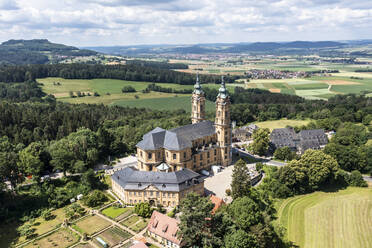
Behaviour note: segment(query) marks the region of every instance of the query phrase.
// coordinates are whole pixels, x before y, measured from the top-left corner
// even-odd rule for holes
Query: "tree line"
[[[0,67],[0,82],[10,83],[11,82],[18,82],[33,81],[38,78],[53,77],[61,77],[67,79],[83,79],[104,78],[125,80],[134,81],[159,82],[186,85],[191,85],[195,83],[195,75],[171,70],[144,66],[134,64],[132,65],[102,65],[72,64],[52,64],[48,65],[35,65],[13,66],[6,66],[4,65]],[[214,75],[200,75],[202,83],[220,83],[221,79],[220,76]],[[226,82],[233,82],[238,77],[234,76],[227,76],[225,79]]]

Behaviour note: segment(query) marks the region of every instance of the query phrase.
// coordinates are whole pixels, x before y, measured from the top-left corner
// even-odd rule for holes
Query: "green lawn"
[[[113,102],[112,106],[113,105],[142,108],[150,108],[160,110],[172,110],[183,109],[190,113],[191,109],[191,96],[179,96],[177,97],[168,97],[160,98],[144,99],[124,100],[120,100]],[[210,101],[206,101],[206,112],[215,112],[215,104]]]
[[[132,215],[132,216],[128,218],[121,222],[121,224],[122,224],[127,227],[129,227],[136,223],[136,222],[140,220],[140,217],[136,215]]]
[[[78,231],[82,233],[83,232],[87,233],[89,235],[93,234],[111,225],[112,224],[108,221],[96,215],[92,216],[90,216],[83,219],[75,223],[73,227]]]
[[[129,211],[132,211],[132,208],[120,208],[112,206],[109,207],[103,210],[102,211],[103,214],[113,219],[114,219],[123,214]]]
[[[293,126],[291,127],[306,125],[311,121],[309,120],[292,120],[283,119],[279,120],[269,121],[259,122],[255,122],[255,124],[261,128],[268,128],[271,130],[275,129],[276,128],[283,128],[287,126]]]
[[[331,247],[343,248],[344,247],[363,248],[372,247],[372,188],[362,188],[351,187],[334,193],[317,192],[310,194],[294,197],[283,200],[277,204],[278,218],[279,223],[287,229],[287,238],[300,247],[320,247],[324,248]]]

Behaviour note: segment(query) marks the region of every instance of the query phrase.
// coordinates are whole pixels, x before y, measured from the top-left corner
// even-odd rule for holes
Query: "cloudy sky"
[[[217,0],[0,0],[0,41],[15,39],[45,38],[55,42],[78,46],[152,44],[181,44],[227,42],[280,41],[303,40],[327,40],[372,39],[372,0]]]

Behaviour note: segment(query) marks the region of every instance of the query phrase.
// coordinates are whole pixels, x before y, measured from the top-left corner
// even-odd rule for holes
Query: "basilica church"
[[[232,161],[232,153],[231,149],[232,135],[230,115],[230,99],[223,78],[216,101],[216,110],[215,123],[205,119],[205,109],[206,99],[197,75],[191,100],[191,116],[192,124],[168,130],[163,129],[158,127],[144,135],[142,140],[137,145],[137,169],[128,167],[112,174],[112,183],[113,191],[127,204],[134,204],[146,201],[155,204],[161,204],[165,206],[176,206],[187,193],[194,192],[204,195],[204,184],[198,173],[202,170],[209,170],[214,165],[229,166]]]

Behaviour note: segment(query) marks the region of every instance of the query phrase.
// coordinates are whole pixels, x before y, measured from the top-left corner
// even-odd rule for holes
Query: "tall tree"
[[[185,247],[211,247],[212,240],[212,234],[210,228],[209,223],[212,217],[211,212],[214,206],[212,202],[207,198],[201,196],[194,193],[189,193],[182,201],[180,205],[180,212],[181,212],[179,228],[180,232],[179,235],[185,243]]]
[[[249,171],[245,162],[243,159],[241,159],[235,163],[233,170],[231,188],[233,200],[239,197],[248,196],[250,192],[251,184],[251,179],[249,175]]]
[[[251,148],[254,154],[257,154],[261,156],[266,154],[268,150],[270,142],[269,135],[270,133],[269,129],[265,128],[260,128],[262,129],[259,129],[253,133],[253,143],[251,144]]]

